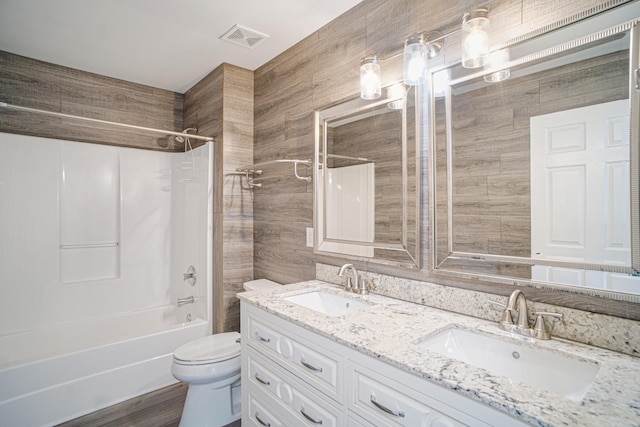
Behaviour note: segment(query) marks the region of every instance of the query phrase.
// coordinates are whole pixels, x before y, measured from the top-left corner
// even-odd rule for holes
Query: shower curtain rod
[[[181,136],[193,139],[208,141],[214,141],[214,137],[207,137],[191,134],[146,127],[127,124],[79,116],[56,112],[49,111],[14,105],[3,102],[0,102],[0,107],[22,111],[42,114],[73,119],[83,120],[95,123],[113,125],[132,129],[148,131],[159,133],[166,135]]]

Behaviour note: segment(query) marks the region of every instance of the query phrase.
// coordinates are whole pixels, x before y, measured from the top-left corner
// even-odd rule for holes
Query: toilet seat
[[[190,342],[179,347],[174,353],[174,363],[182,365],[203,365],[216,363],[235,358],[240,356],[241,346],[239,342],[240,336],[239,332],[227,332],[218,334],[210,335]]]

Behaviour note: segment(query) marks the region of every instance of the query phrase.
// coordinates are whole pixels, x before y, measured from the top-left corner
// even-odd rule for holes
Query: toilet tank
[[[265,290],[273,288],[282,285],[282,284],[266,279],[258,279],[250,281],[243,283],[243,288],[247,291]]]

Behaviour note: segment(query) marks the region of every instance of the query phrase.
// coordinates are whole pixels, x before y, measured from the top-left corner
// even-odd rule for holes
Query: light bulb
[[[489,25],[488,10],[485,8],[480,8],[471,12],[467,12],[463,17],[462,26],[462,65],[466,68],[476,68],[484,66],[488,62],[489,46],[489,37],[487,31]]]
[[[376,99],[381,96],[381,88],[380,67],[377,56],[362,58],[360,70],[360,86],[361,98],[367,100]]]
[[[403,78],[405,85],[414,86],[423,83],[425,79],[427,60],[427,49],[422,35],[415,34],[406,39],[405,46],[403,53],[404,59]]]

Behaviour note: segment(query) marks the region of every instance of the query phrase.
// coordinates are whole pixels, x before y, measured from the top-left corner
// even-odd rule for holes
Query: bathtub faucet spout
[[[177,300],[177,304],[178,306],[182,306],[188,304],[190,304],[195,302],[195,298],[193,296],[189,296],[191,297],[179,298]]]

